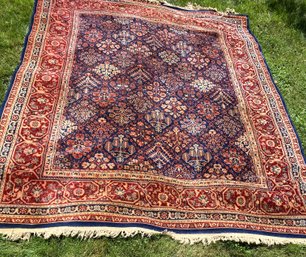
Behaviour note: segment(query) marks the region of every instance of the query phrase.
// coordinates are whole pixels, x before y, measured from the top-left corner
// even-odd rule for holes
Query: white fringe
[[[149,236],[160,234],[167,235],[183,244],[187,244],[202,243],[206,245],[221,240],[221,241],[230,240],[238,242],[243,242],[255,244],[264,244],[269,245],[295,243],[296,244],[306,244],[306,239],[282,237],[244,233],[224,233],[202,234],[188,234],[176,233],[168,231],[159,232],[149,229],[132,227],[128,228],[112,227],[72,227],[66,226],[64,227],[34,228],[34,229],[23,228],[9,229],[0,229],[0,234],[2,234],[4,238],[14,241],[19,240],[29,240],[33,236],[38,236],[47,239],[51,237],[58,237],[62,236],[69,237],[77,237],[82,239],[97,238],[105,236],[114,238],[120,236],[125,238],[137,235],[146,236],[151,237]]]
[[[220,11],[216,8],[210,7],[204,7],[198,4],[194,3],[188,2],[186,6],[180,6],[174,5],[164,0],[143,0],[140,2],[146,2],[154,4],[162,4],[163,6],[174,7],[175,7],[186,10],[210,10],[215,11],[223,15],[237,14],[234,9],[226,8],[226,10],[224,11]]]

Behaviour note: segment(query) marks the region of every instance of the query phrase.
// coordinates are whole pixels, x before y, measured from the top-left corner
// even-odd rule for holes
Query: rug
[[[277,88],[274,84],[257,41],[248,28],[248,16],[210,10],[188,11],[174,6],[148,3],[142,1],[66,0],[38,0],[35,4],[30,32],[26,38],[22,61],[13,78],[2,110],[0,126],[0,168],[1,180],[0,203],[0,233],[11,239],[27,238],[32,234],[44,236],[76,235],[86,237],[165,233],[182,242],[209,242],[228,239],[257,243],[306,243],[306,168],[301,146]]]

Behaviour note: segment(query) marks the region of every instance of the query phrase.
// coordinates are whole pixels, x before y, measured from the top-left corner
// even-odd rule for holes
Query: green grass
[[[306,247],[292,244],[288,245],[274,246],[269,247],[261,245],[260,246],[231,242],[230,241],[214,243],[207,246],[202,244],[186,245],[180,244],[165,236],[155,236],[151,238],[137,236],[134,238],[117,238],[113,239],[107,238],[83,240],[75,238],[54,238],[47,240],[40,238],[34,238],[29,241],[12,242],[3,240],[0,240],[0,257],[9,257],[13,256],[24,257],[55,257],[59,256],[64,257],[101,257],[99,256],[116,257],[205,257],[280,257],[284,256],[289,257],[299,257],[306,256]]]
[[[248,14],[250,18],[250,26],[260,43],[275,80],[284,98],[295,126],[300,136],[304,149],[306,148],[306,62],[305,25],[305,0],[255,0],[251,1],[241,0],[197,0],[193,2],[201,5],[215,7],[222,11],[228,8],[234,8],[237,12]],[[183,257],[192,256],[237,257],[248,256],[273,257],[306,256],[306,247],[294,244],[279,246],[249,245],[244,243],[226,242],[220,242],[206,246],[201,244],[189,245],[183,245],[165,236],[156,236],[149,238],[137,236],[133,238],[117,238],[113,239],[107,238],[84,240],[73,238],[53,238],[46,240],[39,238],[33,238],[27,241],[10,242],[0,238],[0,257],[19,256],[17,257],[28,256],[32,257],[39,256],[60,256],[79,257],[83,256],[90,257],[99,256],[130,257],[179,256]],[[18,63],[23,44],[23,40],[26,33],[33,4],[33,0],[0,0],[0,101],[3,100],[10,78]],[[185,5],[188,1],[169,1],[177,5]]]

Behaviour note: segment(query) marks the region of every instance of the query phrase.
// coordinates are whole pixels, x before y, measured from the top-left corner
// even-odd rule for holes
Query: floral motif
[[[128,25],[128,24],[132,23],[132,20],[128,18],[124,17],[118,17],[114,18],[114,20],[115,21],[120,24],[124,25]]]
[[[172,49],[178,52],[182,57],[186,57],[188,53],[190,53],[193,49],[194,48],[190,45],[189,45],[184,41],[179,41],[177,44],[172,47]]]
[[[102,39],[102,32],[97,29],[91,29],[87,31],[86,31],[84,35],[84,38],[91,43],[95,43]]]
[[[168,113],[175,118],[177,118],[183,114],[184,114],[185,110],[188,108],[175,98],[173,97],[168,100],[165,101],[165,103],[161,105],[161,106],[167,114]]]
[[[77,123],[84,122],[97,113],[97,108],[89,101],[87,100],[83,100],[85,101],[76,102],[71,105],[69,109],[66,110],[68,116],[72,118],[71,119]]]
[[[167,95],[167,91],[165,87],[158,82],[153,82],[153,84],[150,84],[146,87],[148,96],[155,102],[158,102],[165,98]]]
[[[154,171],[154,168],[152,164],[142,156],[140,156],[136,159],[131,159],[128,163],[128,165],[124,168],[130,170],[134,171],[140,171],[149,172]]]
[[[109,110],[109,117],[115,122],[119,125],[122,126],[134,120],[135,120],[135,113],[124,104],[120,104],[119,106],[115,106],[110,109]]]
[[[175,33],[172,32],[167,29],[162,29],[157,32],[157,35],[161,41],[163,41],[168,45],[172,44],[175,40],[177,38],[175,34]]]
[[[126,45],[133,41],[136,37],[128,31],[124,30],[123,30],[118,33],[119,34],[115,34],[114,33],[113,38],[119,41],[122,45]]]
[[[208,58],[215,59],[219,57],[220,57],[219,49],[218,49],[216,45],[210,44],[208,45],[206,45],[202,47],[202,49],[206,56],[208,56]]]
[[[165,175],[171,177],[181,179],[194,179],[195,175],[195,174],[189,171],[184,165],[178,164],[165,170]]]
[[[208,179],[222,179],[233,180],[234,178],[234,176],[232,174],[228,173],[227,169],[225,168],[220,164],[214,164],[213,167],[212,167],[208,169],[208,173],[205,173],[203,176]]]
[[[175,74],[171,74],[171,73],[169,74],[162,74],[162,76],[160,78],[161,82],[167,86],[167,90],[171,92],[176,92],[183,84],[183,83]]]
[[[133,141],[135,141],[140,147],[145,145],[152,141],[153,139],[154,132],[150,126],[145,123],[141,121],[140,121],[135,124],[132,124],[129,128],[128,130],[129,134]]]
[[[112,92],[107,88],[102,88],[99,90],[96,89],[96,90],[92,92],[92,96],[93,96],[92,100],[97,104],[102,107],[105,107],[112,103],[116,101],[116,98],[117,94],[113,92]]]
[[[211,129],[207,132],[209,133],[205,133],[202,138],[205,143],[206,147],[211,151],[214,152],[218,152],[222,149],[223,149],[225,145],[227,142],[223,135],[219,133],[217,133],[217,131],[213,129]]]
[[[86,139],[84,135],[85,134],[76,134],[75,139],[71,139],[67,140],[67,145],[66,152],[72,155],[74,158],[79,159],[91,151],[93,145],[91,141]]]
[[[168,50],[166,51],[162,51],[164,52],[159,53],[159,55],[163,60],[164,61],[171,65],[176,63],[180,60],[178,56],[174,53]]]
[[[104,170],[110,170],[114,169],[115,165],[115,164],[111,162],[109,158],[105,157],[103,153],[96,153],[93,157],[89,158],[88,161],[82,163],[82,167],[85,169],[96,169],[98,168]]]
[[[202,92],[193,87],[189,85],[186,86],[178,88],[177,89],[175,92],[178,97],[182,100],[183,100],[186,105],[190,107],[195,105],[196,104],[194,100],[195,99],[201,99],[203,96]],[[171,91],[171,92],[175,93],[172,91]],[[200,102],[199,100],[198,102]]]
[[[111,141],[107,141],[104,146],[106,151],[110,153],[115,159],[117,163],[122,163],[131,155],[135,152],[135,148],[133,144],[129,142],[129,140],[125,135],[121,134],[118,134],[120,135],[113,137]]]
[[[151,51],[150,53],[150,49],[146,46],[141,43],[142,42],[137,41],[137,42],[129,46],[128,49],[131,53],[140,55],[146,57],[147,57],[153,54],[152,53]]]
[[[217,125],[216,129],[220,130],[223,133],[230,137],[234,137],[241,133],[242,128],[240,124],[236,122],[237,121],[227,116],[223,116],[222,119],[216,121],[216,125]]]
[[[208,100],[205,100],[204,102],[197,105],[197,107],[199,114],[204,115],[206,119],[211,120],[215,118],[216,116],[220,114],[218,106],[212,103]]]
[[[63,137],[69,134],[78,128],[77,127],[72,121],[68,120],[64,120],[62,124],[60,132],[60,136]]]
[[[191,134],[193,135],[197,135],[201,133],[206,127],[206,122],[205,122],[200,118],[193,114],[190,114],[189,116],[184,119],[179,123],[181,123],[181,127],[187,131]]]
[[[116,64],[118,64],[119,67],[126,68],[133,64],[134,62],[132,58],[131,59],[131,54],[126,51],[122,51],[121,50],[120,55],[117,55],[113,57]]]
[[[174,127],[173,129],[165,133],[164,136],[161,137],[163,141],[167,143],[171,148],[173,148],[176,153],[180,153],[191,141],[190,137],[183,131],[178,127]]]
[[[141,22],[133,22],[130,27],[131,31],[132,32],[136,34],[137,36],[141,37],[147,34],[148,33],[148,29],[147,25]]]
[[[159,111],[161,110],[153,110],[145,115],[145,118],[147,122],[149,122],[152,127],[154,127],[156,132],[160,133],[166,128],[171,125],[172,119],[167,115],[164,114],[166,113]]]
[[[110,82],[110,85],[116,90],[122,94],[127,93],[128,93],[132,90],[135,89],[135,85],[129,78],[123,77],[118,77],[117,79]]]
[[[224,158],[224,163],[225,163],[231,167],[235,172],[240,172],[246,165],[246,161],[243,155],[236,150],[238,149],[232,148],[231,149],[223,151],[222,155]]]
[[[175,71],[176,75],[182,79],[184,81],[189,81],[196,77],[196,73],[188,63],[180,63],[175,69]]]
[[[104,79],[107,80],[111,78],[120,72],[118,68],[111,64],[106,62],[106,63],[101,64],[97,66],[94,70],[94,71]]]
[[[128,97],[129,103],[133,106],[136,111],[141,113],[145,113],[153,106],[151,102],[147,99],[145,97],[143,93],[142,92],[138,92],[137,94],[132,95]]]
[[[235,145],[239,146],[241,150],[242,149],[244,152],[248,153],[250,149],[250,145],[248,137],[244,134],[245,135],[241,135],[237,140],[235,143]]]
[[[219,68],[215,65],[212,66],[206,70],[205,75],[209,77],[211,79],[216,82],[221,82],[226,76],[226,72],[222,69]]]
[[[198,79],[192,82],[191,84],[192,86],[197,88],[201,91],[206,93],[210,91],[210,90],[216,86],[215,84],[210,81],[206,79],[200,78],[198,78]]]
[[[96,44],[96,45],[100,51],[102,51],[104,54],[109,55],[110,55],[116,52],[120,47],[121,46],[117,44],[110,39],[106,39],[105,41],[102,41]]]
[[[204,167],[211,161],[212,157],[212,156],[209,151],[205,151],[202,145],[194,144],[191,146],[190,146],[188,150],[182,155],[182,159],[193,168],[196,173],[197,173],[201,172]]]
[[[98,55],[96,51],[92,48],[91,48],[86,51],[80,53],[80,60],[82,61],[87,65],[93,65],[100,61],[101,59],[100,55]]]
[[[210,62],[210,60],[209,58],[205,58],[201,53],[197,52],[190,54],[189,57],[187,59],[192,65],[198,69],[204,69],[202,68],[207,67]]]
[[[99,144],[101,143],[112,134],[116,131],[116,128],[111,124],[107,121],[105,117],[98,117],[100,118],[95,118],[89,121],[87,125],[85,126],[85,130],[89,132],[91,135],[93,139],[94,137]]]
[[[171,161],[172,157],[171,153],[165,148],[161,142],[156,142],[155,144],[146,151],[146,155],[153,161],[158,169],[160,169],[164,167]]]

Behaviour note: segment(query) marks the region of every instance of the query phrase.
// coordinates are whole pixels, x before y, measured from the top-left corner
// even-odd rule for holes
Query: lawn
[[[225,8],[235,9],[238,13],[248,14],[250,19],[250,28],[259,41],[276,83],[283,96],[294,124],[301,139],[302,144],[306,150],[306,42],[305,38],[306,30],[306,0],[255,0],[251,1],[243,0],[198,0],[192,2],[205,6],[215,7],[224,12]],[[79,256],[114,256],[118,257],[157,256],[215,256],[233,256],[237,257],[242,256],[295,256],[306,256],[306,246],[296,245],[270,246],[258,245],[250,245],[243,243],[229,242],[220,242],[205,246],[201,244],[189,245],[182,245],[165,236],[155,236],[151,238],[142,238],[138,236],[133,238],[117,238],[113,239],[107,238],[84,240],[73,238],[54,238],[46,240],[39,238],[33,238],[27,241],[10,242],[0,238],[0,257],[19,256],[53,256]],[[33,5],[33,0],[0,0],[0,101],[2,101],[11,77],[18,64]],[[184,5],[189,1],[169,1],[173,4]]]

